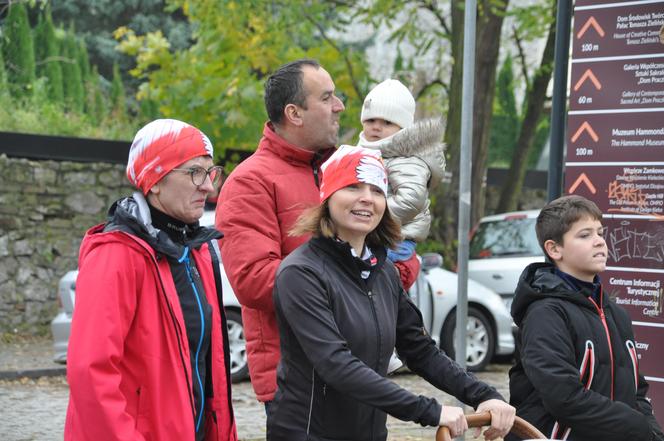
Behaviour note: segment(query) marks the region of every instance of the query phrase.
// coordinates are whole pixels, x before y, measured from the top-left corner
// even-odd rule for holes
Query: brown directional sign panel
[[[579,10],[575,12],[574,38],[572,43],[573,53],[588,57],[601,57],[614,55],[618,52],[622,55],[641,55],[645,53],[664,52],[659,38],[660,30],[664,24],[664,10],[660,3],[647,3],[638,7],[638,12],[631,12],[633,8],[613,7]],[[576,1],[577,7],[581,3]]]
[[[623,165],[594,167],[576,166],[572,167],[568,165],[566,173],[569,186],[565,188],[568,193],[578,194],[595,201],[599,207],[604,213],[617,214],[631,214],[659,216],[664,222],[664,167],[654,167],[636,162],[629,165]]]
[[[659,58],[641,58],[637,59],[574,63],[572,67],[570,97],[570,110],[601,109],[614,109],[619,108],[626,109],[664,107],[664,54]]]
[[[623,161],[627,158],[637,158],[641,161],[664,161],[664,118],[649,118],[640,112],[638,113],[581,114],[571,114],[568,121],[569,143],[568,161],[578,162],[583,161]]]
[[[664,0],[622,1],[576,0],[572,41],[573,54],[569,90],[565,192],[584,196],[596,202],[603,212],[609,255],[606,272],[601,275],[604,289],[632,318],[641,372],[650,383],[649,395],[658,421],[664,425],[664,269]]]

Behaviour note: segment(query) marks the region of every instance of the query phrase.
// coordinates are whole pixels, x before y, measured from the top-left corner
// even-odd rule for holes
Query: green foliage
[[[106,106],[100,81],[100,76],[98,72],[97,66],[92,66],[92,67],[89,79],[86,85],[86,101],[85,105],[87,112],[86,112],[90,118],[93,124],[98,124],[102,122],[108,113]]]
[[[518,135],[520,126],[520,118],[517,108],[514,90],[515,85],[514,81],[512,57],[509,54],[504,61],[497,78],[490,134],[488,163],[493,166],[508,166],[511,160]]]
[[[65,102],[69,110],[79,113],[83,112],[85,100],[84,94],[85,92],[80,68],[78,60],[79,43],[72,29],[64,35],[63,46],[63,67],[64,89]]]
[[[4,59],[2,50],[0,50],[0,100],[2,97],[9,96],[8,89],[7,75],[6,73]]]
[[[69,112],[63,112],[62,106],[43,98],[48,94],[42,93],[43,81],[36,81],[35,96],[30,99],[14,99],[8,95],[2,96],[0,93],[0,130],[4,131],[82,137],[125,140],[131,140],[138,129],[136,122],[132,124],[124,121],[119,121],[109,116],[97,124],[87,115]]]
[[[54,26],[51,17],[50,12],[47,8],[40,17],[38,25],[34,30],[34,38],[35,54],[37,69],[37,76],[46,78],[49,96],[55,102],[60,103],[64,103],[63,76],[61,63],[58,59],[60,54]]]
[[[82,81],[85,83],[89,80],[91,71],[90,70],[90,64],[88,51],[84,41],[82,40],[78,40],[77,60],[81,74]]]
[[[74,23],[78,36],[85,41],[89,52],[90,64],[97,65],[100,74],[110,81],[114,63],[119,66],[128,95],[132,95],[136,92],[139,81],[127,74],[133,66],[133,59],[116,50],[117,43],[112,34],[114,30],[121,26],[125,26],[137,33],[141,34],[161,29],[172,48],[183,49],[191,45],[189,24],[181,11],[164,11],[165,0],[41,0],[50,2],[55,23]]]
[[[516,4],[510,8],[509,14],[515,18],[515,29],[519,36],[525,41],[531,41],[542,38],[545,38],[551,22],[555,20],[555,13],[552,14],[551,7],[551,2],[547,1],[539,1],[537,2],[532,2]]]
[[[143,81],[138,93],[138,100],[149,99],[159,104],[159,111],[163,116],[179,118],[200,127],[211,139],[220,152],[227,147],[254,149],[259,139],[266,116],[263,101],[263,83],[267,75],[283,63],[302,57],[316,58],[329,71],[348,110],[342,114],[342,127],[358,126],[360,101],[368,85],[367,77],[361,54],[351,46],[341,44],[325,35],[326,25],[333,22],[338,15],[323,4],[313,3],[304,8],[300,2],[293,0],[267,3],[257,0],[240,2],[227,0],[171,0],[167,3],[171,10],[182,9],[192,23],[194,44],[186,50],[178,50],[172,47],[167,38],[160,31],[139,35],[125,27],[117,29],[115,36],[120,40],[120,50],[136,58],[136,67],[131,73]]]
[[[537,127],[534,141],[533,142],[533,147],[528,155],[527,166],[528,169],[534,169],[536,166],[543,149],[548,140],[550,131],[550,116],[548,113],[544,112],[539,121]]]
[[[7,131],[115,139],[131,139],[142,121],[129,121],[125,118],[118,119],[109,109],[106,82],[98,73],[96,66],[91,68],[83,42],[74,34],[73,27],[68,32],[54,27],[49,11],[49,5],[45,2],[39,4],[40,8],[34,10],[37,25],[30,31],[26,10],[26,2],[11,2],[10,7],[11,12],[0,28],[0,103],[0,130]],[[27,85],[17,86],[15,82],[18,64],[15,60],[23,53],[19,48],[24,47],[26,28],[30,45],[34,34],[33,77],[36,63],[36,76]],[[81,77],[81,71],[88,72],[86,82]],[[3,56],[9,54],[11,61]],[[63,83],[63,74],[67,81]],[[7,73],[10,67],[12,74]]]
[[[35,61],[32,35],[28,19],[27,8],[25,2],[12,2],[9,7],[9,11],[3,27],[4,38],[3,45],[4,56],[7,73],[8,81],[15,91],[17,95],[25,96],[30,94],[36,77],[35,72]]]
[[[112,107],[112,111],[118,119],[124,119],[126,111],[126,99],[124,87],[118,66],[116,63],[113,67],[113,72],[110,95],[110,99]]]

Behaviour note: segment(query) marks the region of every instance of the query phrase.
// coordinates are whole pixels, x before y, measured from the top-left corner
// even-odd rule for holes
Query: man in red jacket
[[[227,276],[241,304],[251,381],[259,400],[268,404],[273,398],[276,390],[276,370],[280,355],[278,331],[272,297],[275,274],[282,260],[297,247],[306,241],[308,237],[290,237],[288,233],[297,218],[304,209],[317,204],[319,200],[320,165],[331,155],[338,141],[339,117],[345,106],[335,94],[335,85],[329,73],[314,60],[300,59],[284,65],[269,77],[265,85],[265,105],[269,120],[266,124],[256,152],[233,171],[222,188],[216,211],[216,227],[226,235],[221,241],[222,258]],[[408,287],[414,282],[419,266],[415,259],[399,267],[404,285]]]

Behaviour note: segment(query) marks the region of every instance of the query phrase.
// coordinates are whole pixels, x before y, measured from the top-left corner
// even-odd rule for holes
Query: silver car
[[[470,241],[469,277],[496,291],[503,299],[509,310],[519,278],[526,266],[532,262],[544,262],[544,256],[537,239],[535,229],[535,225],[539,210],[531,210],[499,214],[483,217],[476,228]]]

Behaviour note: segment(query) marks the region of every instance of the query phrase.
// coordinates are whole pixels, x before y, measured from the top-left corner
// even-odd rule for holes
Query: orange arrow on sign
[[[592,73],[591,69],[587,69],[575,85],[574,87],[574,91],[578,91],[578,90],[585,81],[586,79],[590,79],[593,84],[597,90],[601,90],[602,86],[595,75]]]
[[[578,33],[577,34],[577,39],[580,39],[591,26],[596,30],[600,37],[604,37],[605,33],[601,26],[599,24],[593,16],[591,16],[582,27]]]
[[[576,142],[577,140],[585,130],[589,134],[595,143],[596,142],[600,139],[587,121],[584,121],[583,123],[571,138],[572,143]]]
[[[581,173],[569,189],[567,193],[574,193],[576,189],[580,186],[581,183],[585,183],[588,188],[592,194],[594,194],[598,191],[596,189],[588,177],[585,173]]]

